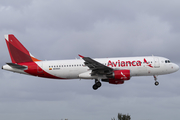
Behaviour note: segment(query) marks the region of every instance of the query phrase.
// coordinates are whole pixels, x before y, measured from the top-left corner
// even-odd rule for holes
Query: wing
[[[78,55],[85,61],[84,64],[89,67],[92,71],[91,75],[97,75],[95,74],[106,75],[111,74],[113,71],[113,69],[98,62],[94,60],[89,57],[85,57],[81,55]]]

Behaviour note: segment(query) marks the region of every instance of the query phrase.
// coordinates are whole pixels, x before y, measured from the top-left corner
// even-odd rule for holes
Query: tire
[[[157,87],[159,84],[159,82],[156,81],[155,84]]]
[[[97,82],[96,85],[98,88],[101,87],[101,82]]]
[[[95,84],[91,87],[95,90],[99,89],[97,88],[99,87]]]

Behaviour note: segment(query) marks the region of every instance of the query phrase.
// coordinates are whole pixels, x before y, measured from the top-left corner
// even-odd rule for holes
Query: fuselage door
[[[160,66],[159,58],[157,57],[153,57],[154,59],[154,68],[159,68]]]

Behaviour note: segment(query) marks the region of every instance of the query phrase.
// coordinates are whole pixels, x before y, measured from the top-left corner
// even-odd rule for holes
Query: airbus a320
[[[6,65],[2,66],[2,69],[18,73],[35,76],[47,78],[58,79],[66,80],[67,79],[93,79],[95,82],[92,87],[95,91],[101,86],[101,82],[107,82],[111,84],[122,84],[126,81],[130,80],[131,77],[136,76],[153,76],[155,81],[155,86],[159,85],[159,82],[157,80],[157,76],[160,75],[169,74],[175,72],[179,70],[179,66],[177,64],[173,63],[168,59],[163,57],[153,56],[131,57],[104,58],[100,58],[94,59],[80,55],[79,54],[80,59],[65,60],[61,60],[43,61],[36,58],[23,46],[13,34],[5,35],[5,39],[9,52],[12,63],[6,63]]]

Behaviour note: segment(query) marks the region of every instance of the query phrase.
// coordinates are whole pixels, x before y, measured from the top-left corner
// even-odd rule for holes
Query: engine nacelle
[[[109,79],[109,84],[123,84],[125,82],[123,80],[111,79]]]
[[[109,82],[109,84],[123,84],[124,82],[124,80],[111,79],[102,79],[101,81],[105,82]]]
[[[120,80],[129,80],[130,78],[130,70],[114,70],[112,74],[111,75],[107,75],[107,76],[109,79]]]

